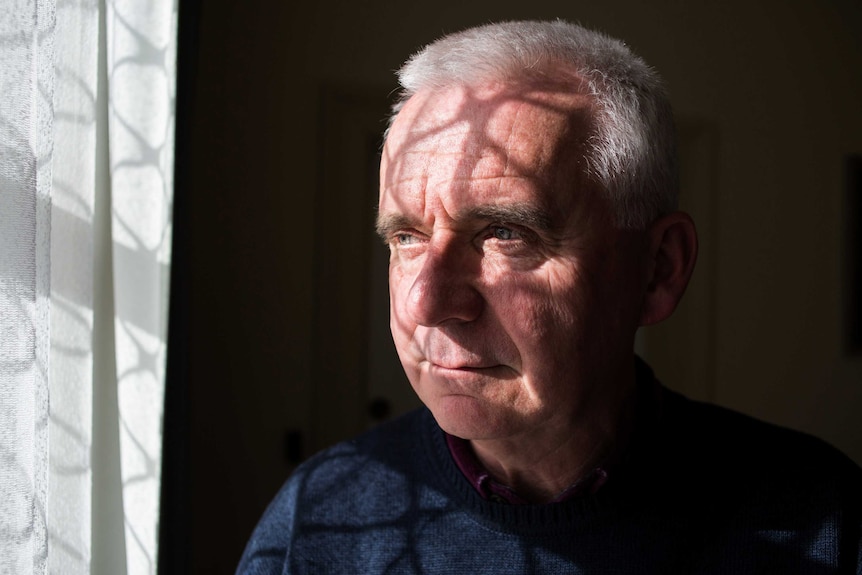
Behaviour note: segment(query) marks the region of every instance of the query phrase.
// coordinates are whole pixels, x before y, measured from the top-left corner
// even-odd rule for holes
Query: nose
[[[420,269],[413,281],[407,299],[408,312],[417,324],[429,327],[438,326],[453,322],[469,322],[474,320],[481,314],[484,304],[483,297],[476,288],[477,271],[479,266],[478,254],[470,254],[470,247],[459,247],[453,242],[446,243],[433,241],[429,246]]]

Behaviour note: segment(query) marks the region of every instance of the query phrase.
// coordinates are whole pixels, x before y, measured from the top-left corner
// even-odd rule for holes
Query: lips
[[[411,342],[412,358],[419,364],[425,363],[435,370],[491,375],[498,370],[511,370],[517,363],[510,360],[517,354],[507,353],[508,346],[492,337],[480,337],[473,333],[470,338],[451,327],[447,329],[417,329]]]
[[[455,345],[449,344],[430,346],[431,350],[425,346],[415,345],[416,357],[438,367],[448,369],[482,369],[501,365],[500,361],[491,353],[472,352]]]
[[[443,369],[458,370],[479,370],[500,367],[506,365],[489,354],[474,354],[460,350],[452,350],[451,354],[428,354],[423,356],[425,360],[432,365]]]
[[[518,374],[508,366],[501,364],[487,364],[480,366],[468,366],[448,367],[444,365],[432,363],[427,361],[428,372],[433,375],[437,375],[446,378],[461,378],[465,377],[470,378],[476,377],[502,379],[510,379]]]
[[[490,362],[440,362],[432,360],[428,360],[430,364],[436,367],[451,370],[467,370],[471,371],[501,367],[502,364]]]

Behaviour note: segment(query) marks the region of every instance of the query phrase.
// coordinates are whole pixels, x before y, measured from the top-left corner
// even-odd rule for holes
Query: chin
[[[439,426],[448,434],[467,440],[479,440],[503,437],[511,433],[511,422],[507,416],[494,406],[489,406],[484,401],[465,395],[450,395],[438,399],[433,402],[426,402]]]

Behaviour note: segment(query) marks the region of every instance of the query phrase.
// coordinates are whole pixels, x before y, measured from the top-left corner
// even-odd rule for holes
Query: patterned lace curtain
[[[0,0],[0,461],[0,573],[156,573],[159,504],[172,193],[176,30],[176,0]]]

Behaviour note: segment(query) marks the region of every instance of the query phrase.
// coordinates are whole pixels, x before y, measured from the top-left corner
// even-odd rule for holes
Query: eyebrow
[[[553,219],[547,211],[528,204],[518,203],[506,205],[488,205],[478,206],[456,214],[455,220],[466,221],[484,220],[488,221],[513,224],[531,228],[541,232],[550,232],[554,231]],[[387,214],[378,214],[376,222],[376,232],[385,242],[393,232],[400,229],[420,227],[420,222],[402,213],[389,213]]]
[[[533,228],[539,231],[550,231],[554,228],[552,218],[548,212],[535,206],[522,203],[503,205],[491,205],[479,206],[466,211],[463,217],[466,219],[495,221],[503,223],[509,223]]]
[[[415,220],[403,214],[397,213],[382,214],[378,212],[375,228],[377,234],[384,242],[388,242],[391,234],[397,230],[407,228],[412,228],[417,226]]]

